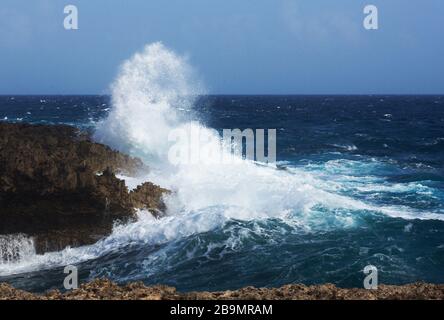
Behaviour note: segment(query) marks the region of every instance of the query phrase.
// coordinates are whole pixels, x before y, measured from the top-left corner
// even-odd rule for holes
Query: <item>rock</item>
[[[40,299],[35,295],[21,290],[18,290],[5,283],[1,283],[3,284],[0,284],[0,300],[36,300]]]
[[[155,217],[160,217],[165,211],[165,205],[162,200],[162,194],[170,194],[170,191],[159,187],[149,182],[146,182],[130,192],[130,200],[133,206],[138,209],[145,209],[151,211]]]
[[[173,287],[159,285],[153,286],[146,286],[140,282],[123,285],[118,285],[106,279],[98,279],[82,285],[78,289],[62,293],[56,289],[39,295],[17,290],[6,284],[0,284],[0,299],[7,299],[20,300],[27,299],[50,300],[197,300],[302,300],[423,300],[444,300],[444,285],[438,284],[417,283],[399,286],[391,285],[380,285],[377,290],[370,290],[353,288],[349,289],[339,288],[331,284],[307,286],[300,284],[292,284],[283,286],[279,288],[262,288],[248,287],[237,290],[214,292],[198,292],[180,293]]]
[[[15,234],[25,234],[33,238],[37,253],[60,250],[68,246],[77,246],[90,244],[107,235],[112,231],[113,224],[117,221],[127,222],[134,218],[135,208],[149,208],[157,217],[164,208],[161,196],[168,191],[150,183],[146,183],[130,193],[125,185],[124,181],[117,178],[114,173],[131,175],[148,170],[141,160],[127,156],[104,145],[92,142],[89,135],[74,127],[0,123],[0,221],[0,235]]]

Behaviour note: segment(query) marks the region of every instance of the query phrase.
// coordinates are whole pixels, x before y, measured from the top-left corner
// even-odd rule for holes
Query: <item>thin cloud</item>
[[[282,2],[281,13],[286,29],[293,34],[297,39],[312,43],[315,42],[325,42],[333,39],[337,40],[340,39],[349,42],[358,42],[360,38],[360,29],[361,25],[357,19],[356,20],[342,12],[336,11],[322,11],[322,9],[314,13],[304,9],[300,1],[290,0],[286,0]]]

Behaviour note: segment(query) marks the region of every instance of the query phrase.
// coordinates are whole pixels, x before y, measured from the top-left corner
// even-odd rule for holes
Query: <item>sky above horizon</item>
[[[0,4],[0,94],[106,94],[122,62],[149,43],[160,41],[179,54],[186,55],[208,89],[208,93],[217,94],[444,94],[444,52],[443,29],[444,2],[440,0],[240,0],[93,0],[2,0]],[[63,27],[64,7],[69,4],[76,5],[79,11],[79,30],[68,30]],[[377,5],[379,12],[379,30],[364,30],[364,7],[369,4]]]

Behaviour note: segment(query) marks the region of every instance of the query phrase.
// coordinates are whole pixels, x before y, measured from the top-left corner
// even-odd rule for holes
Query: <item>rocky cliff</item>
[[[141,171],[149,170],[140,160],[130,157],[91,140],[88,134],[70,126],[58,126],[0,123],[0,235],[16,234],[20,233],[34,238],[37,253],[59,250],[67,246],[79,246],[93,243],[111,232],[113,224],[117,221],[125,222],[134,218],[135,208],[150,209],[157,217],[164,208],[162,200],[163,194],[168,191],[148,182],[129,192],[124,182],[116,177],[117,172],[127,175],[134,175]]]

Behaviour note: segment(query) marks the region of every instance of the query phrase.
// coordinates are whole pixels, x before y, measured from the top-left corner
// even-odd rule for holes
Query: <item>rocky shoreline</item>
[[[162,196],[169,191],[148,182],[129,192],[124,181],[117,178],[116,173],[130,176],[149,170],[140,159],[132,158],[101,144],[93,142],[89,134],[73,127],[61,125],[40,125],[5,123],[0,123],[0,222],[0,259],[17,259],[21,252],[15,252],[13,247],[3,251],[1,246],[6,246],[8,241],[15,237],[30,238],[37,254],[61,250],[68,246],[74,247],[91,244],[110,234],[116,221],[127,222],[135,218],[136,209],[149,209],[156,217],[163,213],[164,207]]]
[[[110,234],[116,221],[127,222],[135,219],[136,209],[147,209],[156,217],[162,216],[165,209],[163,196],[171,192],[147,181],[130,192],[122,179],[116,178],[119,173],[130,177],[149,170],[140,159],[132,158],[101,144],[93,142],[89,134],[73,127],[65,126],[0,123],[0,262],[20,259],[20,252],[10,246],[17,240],[27,239],[38,254],[91,244]],[[63,293],[55,290],[40,295],[16,289],[7,284],[0,284],[0,299],[26,299],[49,300],[74,299],[145,299],[149,300],[240,299],[266,300],[281,299],[327,300],[360,299],[444,299],[444,285],[418,283],[401,286],[382,285],[376,290],[354,289],[342,289],[330,284],[311,286],[296,284],[287,285],[280,288],[259,288],[249,287],[232,291],[179,293],[175,288],[166,286],[146,286],[141,283],[133,283],[121,286],[105,279],[99,279],[82,285],[79,289]]]
[[[7,284],[0,284],[0,300],[444,300],[444,285],[417,283],[399,286],[393,285],[380,285],[377,290],[354,289],[343,289],[331,284],[309,286],[298,284],[285,285],[279,288],[260,288],[248,287],[233,291],[180,293],[173,287],[159,285],[155,286],[146,286],[142,283],[136,283],[120,286],[106,279],[98,279],[89,283],[81,285],[79,289],[63,293],[57,290],[53,290],[39,295],[16,289]]]

